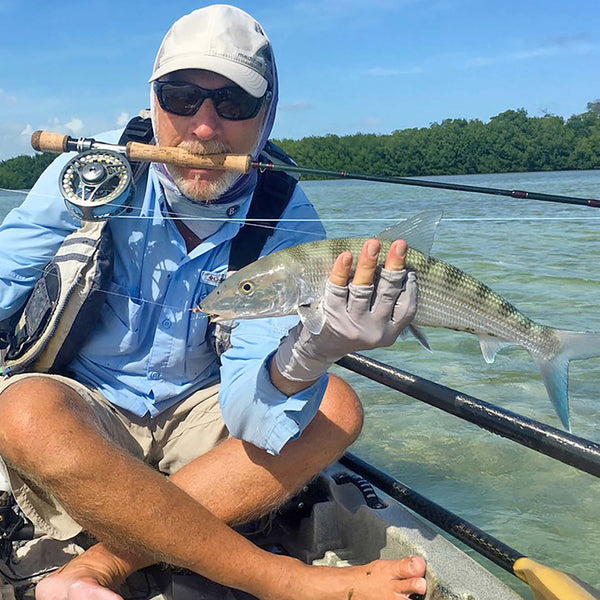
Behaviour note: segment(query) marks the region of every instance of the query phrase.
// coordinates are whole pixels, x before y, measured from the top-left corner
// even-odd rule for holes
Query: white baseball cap
[[[217,73],[229,79],[254,97],[262,97],[272,84],[273,73],[271,45],[260,24],[243,10],[228,5],[213,5],[193,11],[182,17],[173,24],[165,36],[157,53],[150,82],[154,81],[167,74],[181,69],[203,69]]]

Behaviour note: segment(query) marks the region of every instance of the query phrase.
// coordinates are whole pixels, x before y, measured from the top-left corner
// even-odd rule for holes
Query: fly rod
[[[431,381],[401,370],[359,354],[350,354],[337,361],[338,365],[447,412],[485,429],[594,476],[600,478],[600,445],[528,418]]]
[[[575,197],[534,192],[458,184],[431,181],[402,177],[349,173],[345,171],[326,170],[306,167],[298,167],[253,161],[251,166],[260,170],[270,170],[303,173],[335,178],[361,180],[405,185],[411,186],[451,190],[511,197],[518,199],[529,199],[586,206],[600,208],[600,199],[587,199]]]
[[[515,575],[529,586],[533,594],[534,600],[600,600],[600,592],[574,576],[539,563],[525,556],[482,530],[413,490],[404,484],[350,453],[346,453],[340,460],[341,464],[364,478],[394,499],[459,540],[510,573]]]
[[[200,155],[178,148],[156,146],[131,141],[124,145],[110,144],[96,141],[92,138],[73,138],[67,135],[52,133],[44,131],[37,131],[32,134],[31,144],[34,149],[40,151],[58,152],[100,150],[107,150],[124,154],[132,162],[157,162],[192,168],[225,170],[243,173],[248,173],[252,169],[262,170],[283,171],[290,173],[309,174],[332,178],[360,180],[448,190],[460,191],[510,197],[517,199],[528,199],[600,208],[600,200],[519,190],[512,190],[423,180],[404,177],[373,175],[321,169],[268,162],[252,161],[250,155],[234,155],[230,154]]]

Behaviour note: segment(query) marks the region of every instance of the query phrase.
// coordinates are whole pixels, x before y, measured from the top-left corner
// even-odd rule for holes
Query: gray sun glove
[[[319,334],[312,334],[300,323],[292,329],[280,345],[274,356],[277,368],[288,379],[294,381],[311,381],[317,379],[336,361],[348,353],[393,345],[400,333],[410,324],[416,312],[417,304],[417,286],[415,272],[397,271],[382,269],[377,285],[355,285],[339,286],[327,281],[323,302],[324,306],[325,323]]]

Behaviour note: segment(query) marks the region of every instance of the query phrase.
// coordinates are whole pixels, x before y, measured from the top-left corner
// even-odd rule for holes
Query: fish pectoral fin
[[[316,335],[320,333],[323,328],[325,321],[325,316],[321,306],[320,305],[316,307],[311,304],[306,305],[299,305],[297,310],[300,320],[309,332]]]
[[[402,222],[387,228],[380,232],[376,237],[379,239],[393,241],[397,239],[401,239],[405,240],[408,246],[423,253],[426,257],[430,254],[434,239],[437,226],[442,216],[442,210],[432,210],[424,211]]]
[[[403,337],[407,337],[409,333],[428,351],[432,352],[431,348],[428,342],[424,333],[421,329],[411,323],[410,325],[405,328],[400,334]]]
[[[493,336],[479,335],[478,337],[482,353],[485,360],[488,364],[493,363],[497,354],[501,349],[510,345],[510,343]]]

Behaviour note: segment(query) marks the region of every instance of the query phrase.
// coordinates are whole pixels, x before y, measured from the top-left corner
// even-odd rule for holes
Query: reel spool
[[[120,214],[128,208],[133,198],[134,190],[132,171],[129,163],[121,154],[108,150],[89,150],[78,155],[68,162],[63,169],[59,178],[59,188],[69,212],[77,218],[86,221],[93,221],[104,220]]]

